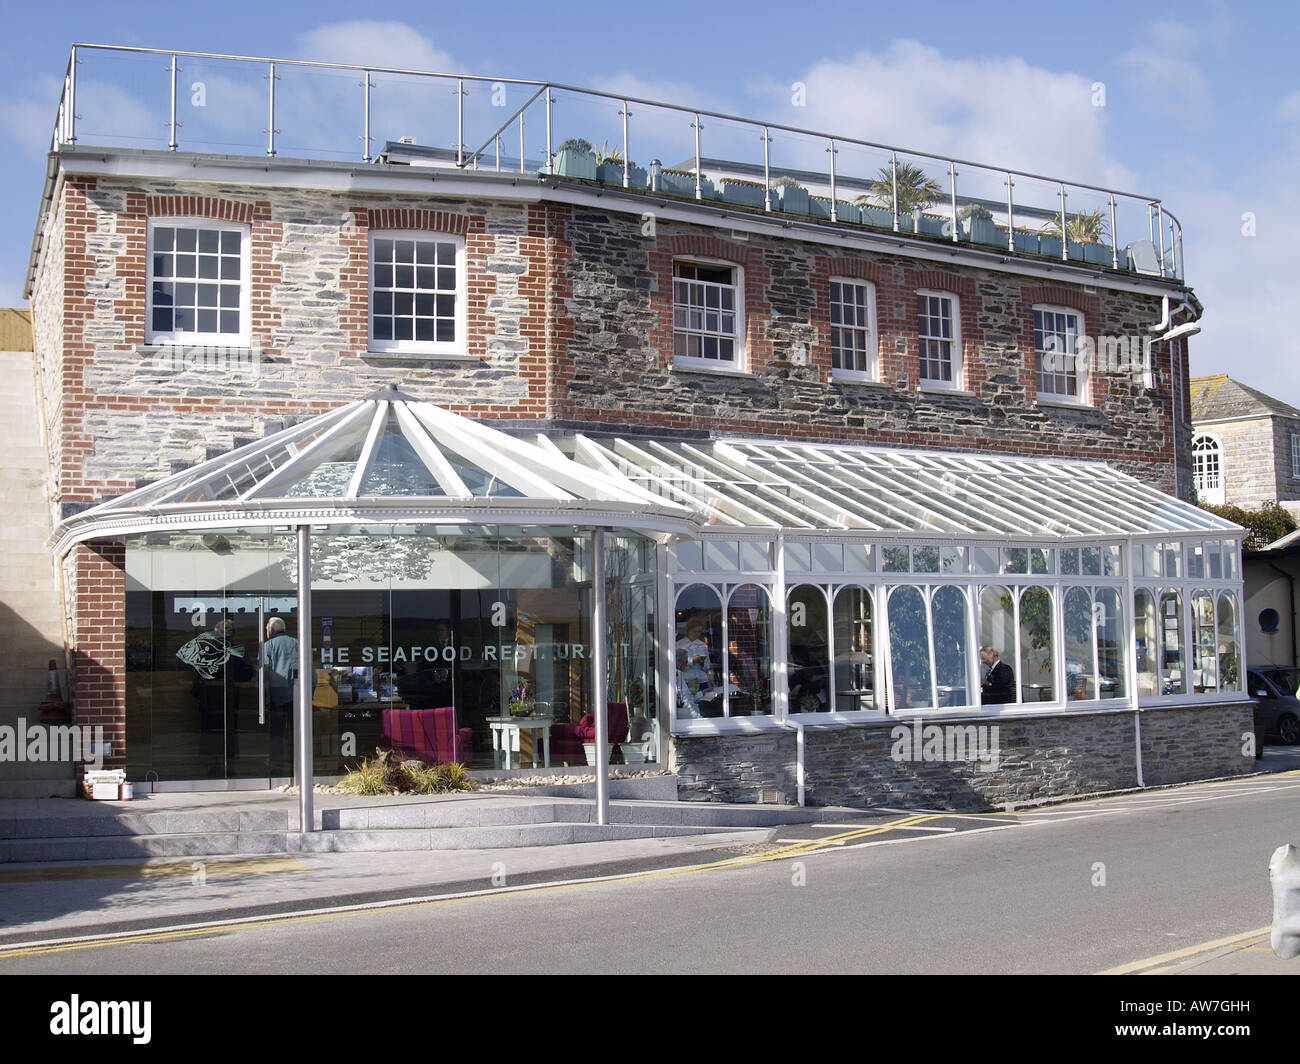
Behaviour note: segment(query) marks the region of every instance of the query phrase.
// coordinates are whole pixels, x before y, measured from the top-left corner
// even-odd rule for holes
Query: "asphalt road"
[[[779,830],[761,846],[683,857],[685,867],[624,868],[621,877],[525,887],[356,912],[292,915],[235,926],[171,931],[140,940],[79,942],[75,947],[0,951],[0,974],[513,973],[1092,973],[1267,925],[1272,917],[1267,861],[1278,844],[1300,841],[1300,776],[1295,773],[1061,805],[1015,814],[962,815],[901,811],[874,825],[811,825]],[[373,855],[350,855],[359,876],[373,866]]]

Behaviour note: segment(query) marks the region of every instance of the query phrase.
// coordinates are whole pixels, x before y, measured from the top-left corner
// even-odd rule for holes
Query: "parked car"
[[[1264,667],[1256,669],[1248,669],[1248,694],[1257,701],[1257,716],[1260,732],[1266,737],[1275,738],[1288,745],[1300,744],[1300,699],[1296,696],[1300,687],[1300,669],[1283,667]]]

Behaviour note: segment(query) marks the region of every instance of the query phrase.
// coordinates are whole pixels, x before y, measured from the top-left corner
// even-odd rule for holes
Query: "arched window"
[[[1195,489],[1201,501],[1221,505],[1224,500],[1224,488],[1222,472],[1222,450],[1219,441],[1210,435],[1202,433],[1195,436],[1192,443],[1193,476]]]

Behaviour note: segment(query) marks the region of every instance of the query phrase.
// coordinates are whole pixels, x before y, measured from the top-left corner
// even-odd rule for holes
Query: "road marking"
[[[196,872],[195,864],[202,864],[204,877],[307,871],[306,866],[296,859],[275,857],[258,858],[208,859],[196,857],[183,860],[144,864],[115,864],[9,869],[0,868],[0,883],[13,883],[102,880],[106,879],[143,880],[159,878],[192,878]]]
[[[1175,961],[1220,948],[1246,942],[1257,937],[1271,934],[1271,926],[1250,931],[1136,961],[1097,973],[1101,975],[1115,975],[1134,974],[1150,968],[1164,967]]]

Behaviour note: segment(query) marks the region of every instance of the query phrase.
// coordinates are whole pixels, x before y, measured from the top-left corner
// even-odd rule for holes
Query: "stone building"
[[[1266,502],[1276,502],[1300,515],[1300,410],[1222,374],[1191,378],[1190,395],[1192,413],[1194,481],[1198,501],[1220,505],[1228,504],[1256,510]]]
[[[1186,337],[1201,309],[1183,277],[1180,228],[1155,200],[1069,186],[1109,204],[1109,235],[1140,210],[1130,243],[1076,240],[1061,181],[1044,203],[1013,204],[1006,170],[928,163],[950,179],[943,197],[908,214],[869,169],[836,175],[835,152],[876,152],[891,173],[902,152],[833,137],[824,176],[802,161],[824,156],[822,135],[571,89],[453,76],[450,149],[392,140],[371,157],[371,89],[385,72],[365,71],[364,162],[287,156],[275,81],[312,65],[275,64],[265,151],[230,154],[179,142],[175,105],[166,145],[78,135],[77,63],[66,84],[32,256],[30,288],[79,721],[106,727],[115,764],[160,786],[261,786],[286,775],[293,736],[312,738],[297,767],[331,775],[412,715],[451,705],[471,764],[564,750],[580,717],[620,702],[633,724],[619,754],[674,768],[684,796],[787,801],[993,803],[1248,771],[1238,740],[1251,715],[1240,681],[1240,530],[1192,507]],[[900,756],[900,721],[998,730],[1001,757]],[[289,708],[255,678],[273,615],[307,654]],[[764,159],[700,162],[699,131],[732,123],[763,130]],[[695,155],[675,167],[629,160],[628,130],[671,160],[689,151],[653,114],[695,118]],[[571,132],[623,134],[621,153],[552,137],[552,121],[586,103],[604,109]],[[1017,678],[1004,702],[981,695],[980,646],[996,645]],[[781,168],[767,156],[773,130],[816,146]],[[488,87],[515,94],[496,112],[466,110]]]

